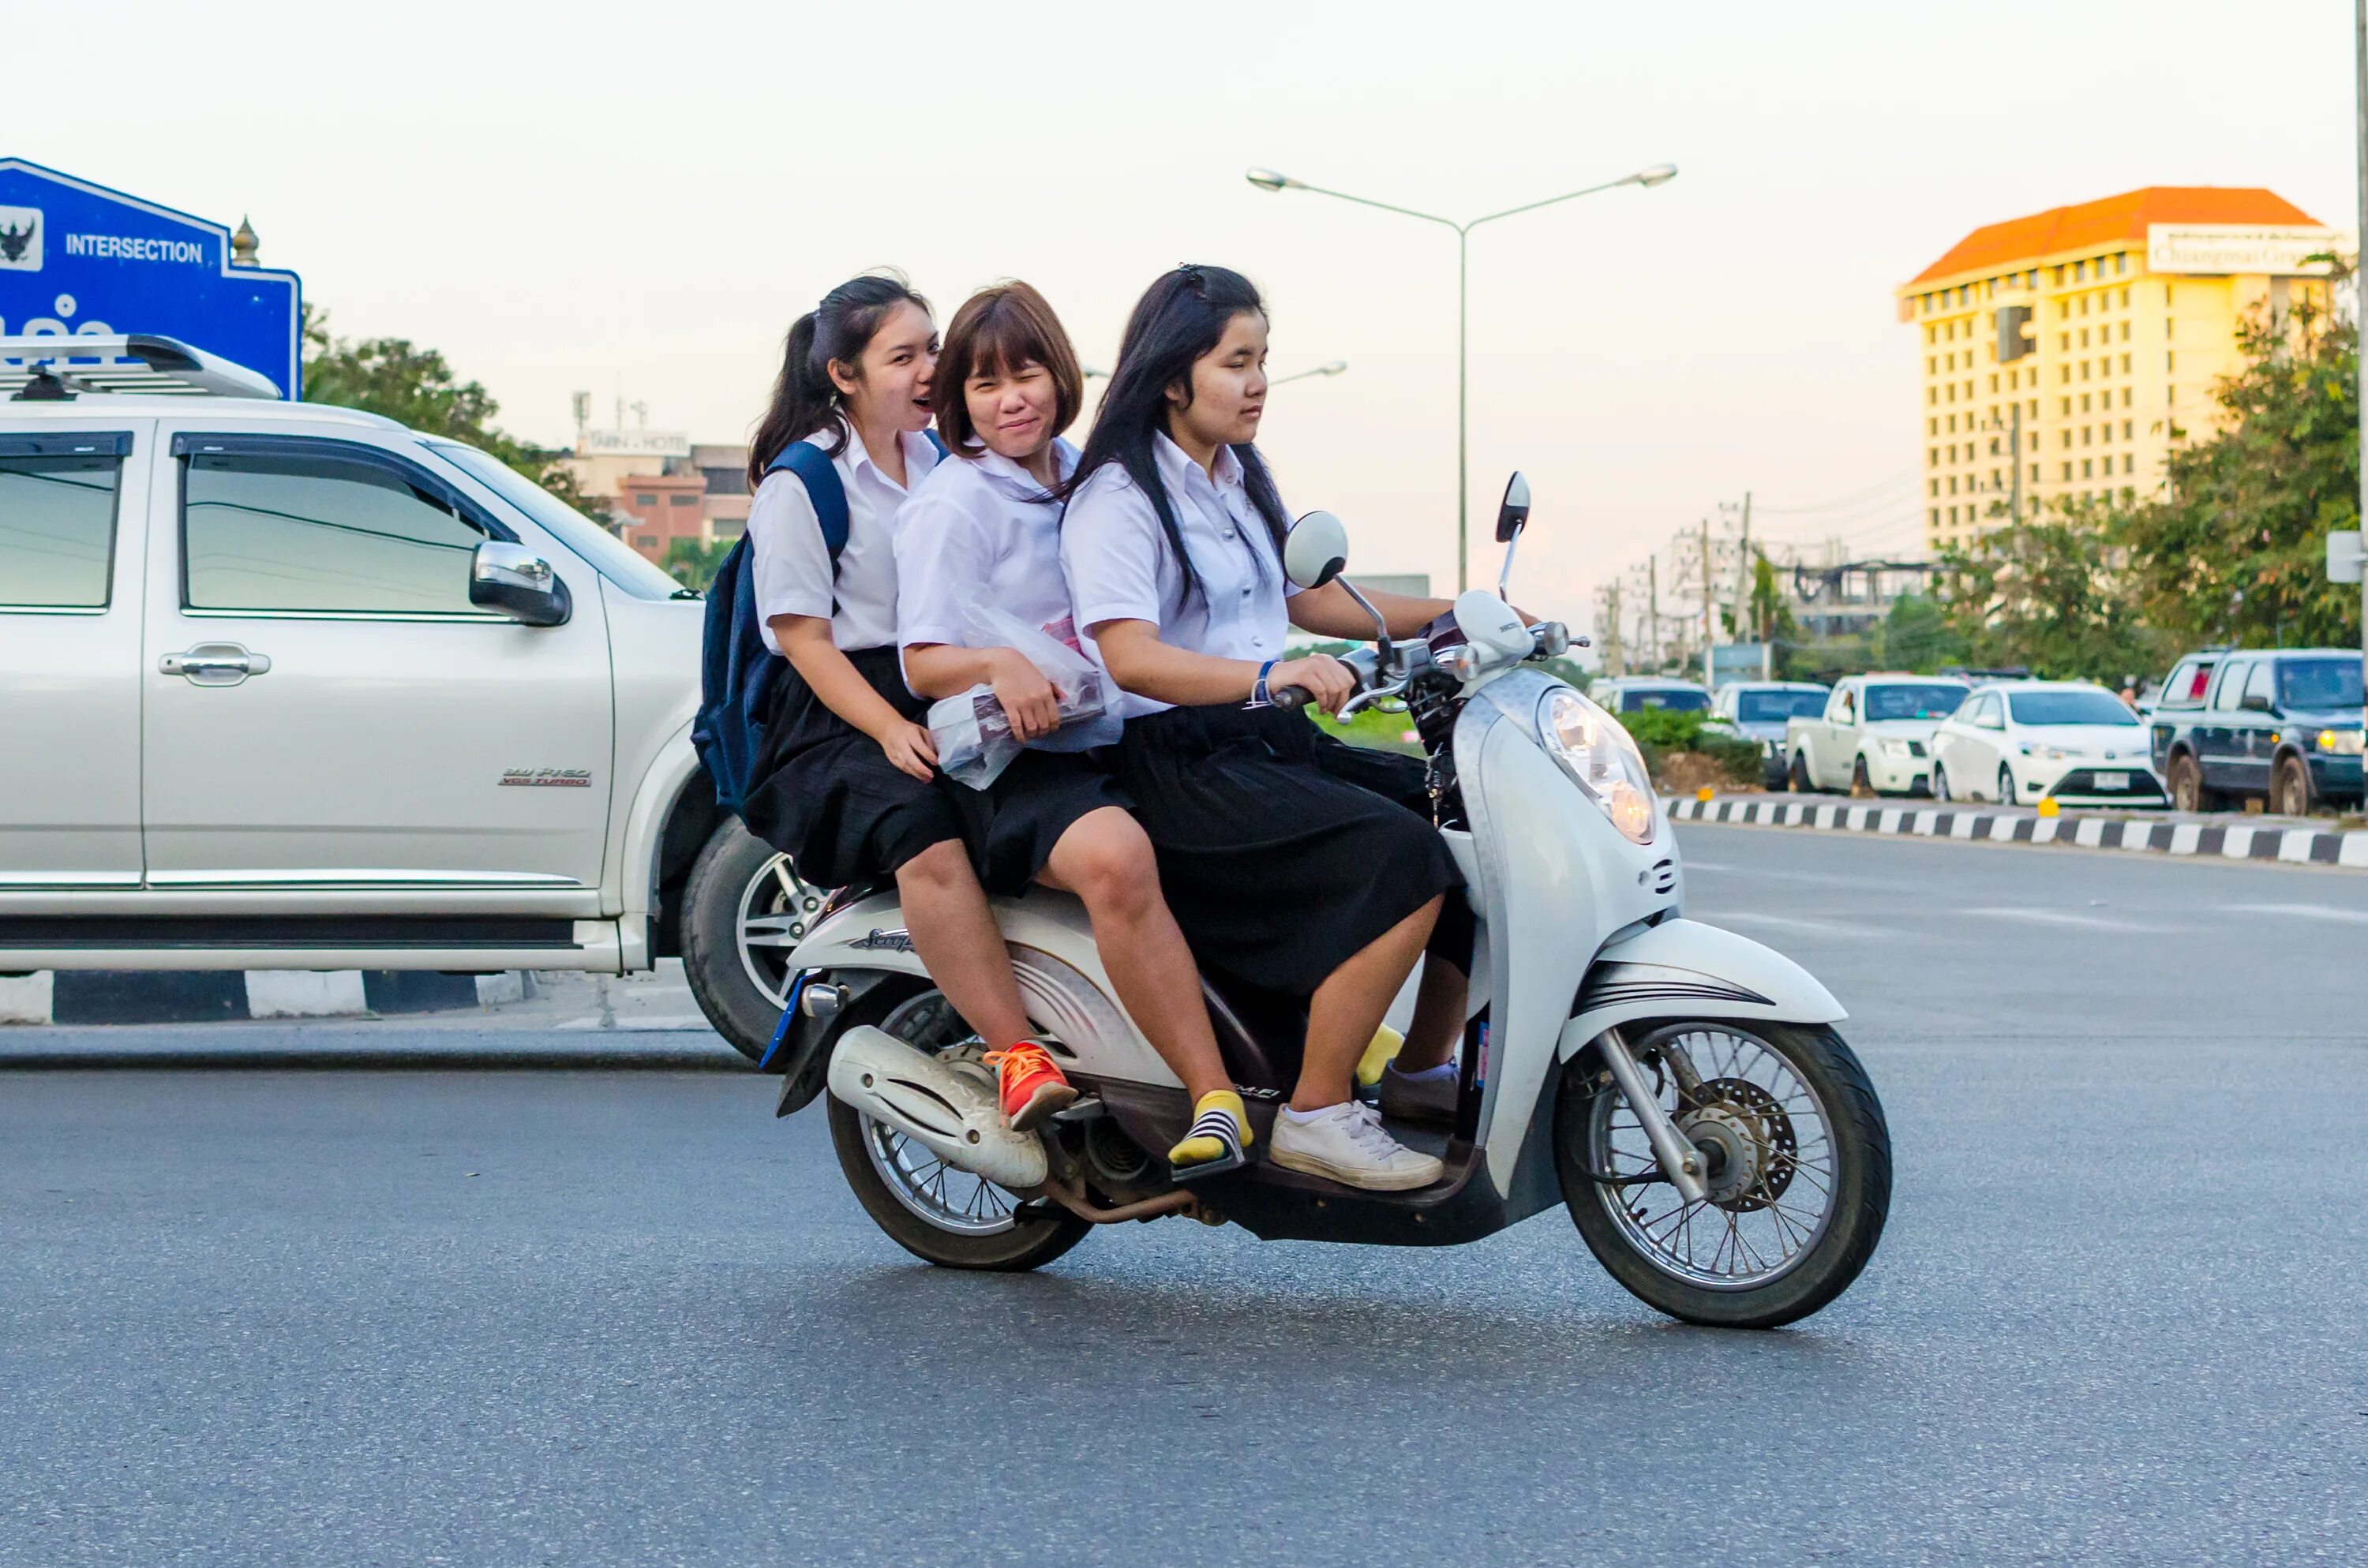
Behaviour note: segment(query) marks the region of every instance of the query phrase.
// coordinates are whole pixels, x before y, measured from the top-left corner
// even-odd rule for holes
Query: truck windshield
[[[1870,722],[1934,719],[1944,719],[1958,708],[1968,689],[1955,685],[1937,684],[1886,683],[1869,685],[1865,689],[1865,717]]]
[[[2008,699],[2012,720],[2018,724],[2036,726],[2066,725],[2136,726],[2139,722],[2135,715],[2115,697],[2103,689],[2010,692]]]
[[[1827,692],[1820,690],[1744,691],[1738,694],[1737,718],[1740,722],[1781,722],[1793,717],[1815,717],[1822,712],[1827,699]]]
[[[1654,709],[1664,709],[1679,711],[1701,711],[1710,707],[1708,693],[1686,688],[1653,689],[1631,689],[1622,694],[1619,710],[1623,712],[1637,712]]]
[[[626,592],[643,599],[666,599],[681,590],[681,585],[604,528],[488,453],[459,443],[433,439],[423,444],[431,451],[476,479],[529,517]]]
[[[2283,707],[2307,710],[2360,709],[2363,701],[2362,661],[2359,656],[2283,660],[2280,668],[2280,700]]]

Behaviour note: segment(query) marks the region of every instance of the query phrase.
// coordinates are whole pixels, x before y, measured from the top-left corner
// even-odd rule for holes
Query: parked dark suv
[[[2322,801],[2359,803],[2362,797],[2362,657],[2357,651],[2324,650],[2211,650],[2190,654],[2175,666],[2157,699],[2150,723],[2153,760],[2167,782],[2176,809],[2208,812],[2249,799],[2262,799],[2272,814],[2302,815]]]

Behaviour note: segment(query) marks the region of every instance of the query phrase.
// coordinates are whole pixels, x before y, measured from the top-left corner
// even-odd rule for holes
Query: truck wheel
[[[2298,756],[2289,755],[2280,759],[2275,767],[2267,808],[2271,814],[2300,817],[2308,815],[2315,803],[2311,779],[2307,765]]]
[[[1810,793],[1815,787],[1806,768],[1803,755],[1795,753],[1791,759],[1787,782],[1790,790],[1794,793]]]
[[[2218,792],[2205,788],[2200,767],[2192,755],[2182,754],[2173,758],[2169,766],[2169,779],[2174,810],[2188,812],[2208,812],[2225,809],[2225,800]]]
[[[787,857],[749,833],[735,816],[721,824],[700,853],[685,888],[680,942],[686,977],[701,1010],[720,1034],[752,1062],[761,1059],[780,1019],[790,982],[789,953],[803,937],[827,894],[798,879]]]
[[[1849,794],[1853,798],[1873,798],[1877,793],[1871,782],[1871,778],[1865,757],[1862,754],[1854,760]]]

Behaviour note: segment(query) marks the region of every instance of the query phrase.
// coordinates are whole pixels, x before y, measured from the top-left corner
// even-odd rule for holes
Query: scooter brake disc
[[[1715,1144],[1725,1156],[1721,1170],[1708,1179],[1713,1204],[1739,1213],[1763,1210],[1785,1194],[1796,1168],[1797,1136],[1790,1119],[1774,1097],[1756,1084],[1736,1077],[1704,1081],[1689,1098],[1692,1107],[1677,1119],[1679,1130],[1706,1151]]]

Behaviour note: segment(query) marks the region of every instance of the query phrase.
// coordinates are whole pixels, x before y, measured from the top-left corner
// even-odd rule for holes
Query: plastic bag
[[[1121,728],[1115,714],[1110,712],[1103,671],[1081,648],[1071,617],[1064,616],[1042,628],[1032,627],[998,607],[973,604],[965,613],[965,632],[971,647],[1010,647],[1021,653],[1055,687],[1059,729],[1029,744],[1052,751],[1079,751],[1114,743]],[[933,704],[927,715],[941,771],[960,782],[982,790],[989,787],[1023,748],[989,685],[983,684]]]

